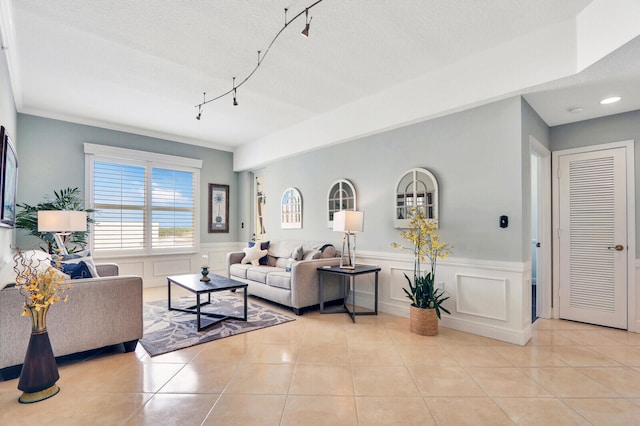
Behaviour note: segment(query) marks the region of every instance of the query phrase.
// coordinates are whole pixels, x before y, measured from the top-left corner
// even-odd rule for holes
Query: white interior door
[[[627,325],[627,222],[626,153],[624,147],[558,156],[559,248],[559,286],[560,318],[626,329]]]

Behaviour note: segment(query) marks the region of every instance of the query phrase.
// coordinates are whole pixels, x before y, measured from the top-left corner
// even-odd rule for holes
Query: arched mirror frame
[[[427,218],[437,223],[439,218],[438,199],[438,182],[434,175],[426,169],[422,168],[412,168],[404,173],[397,182],[394,197],[394,228],[408,228],[411,218],[408,212],[414,207],[419,209],[423,209]]]
[[[328,226],[331,230],[333,227],[333,214],[338,211],[343,210],[357,210],[357,201],[355,188],[349,180],[345,179],[339,179],[332,183],[329,188],[327,195],[327,212]],[[336,208],[336,202],[338,203]],[[351,197],[349,194],[350,191]]]
[[[300,191],[295,188],[291,187],[285,190],[281,198],[281,229],[302,229],[302,197]]]

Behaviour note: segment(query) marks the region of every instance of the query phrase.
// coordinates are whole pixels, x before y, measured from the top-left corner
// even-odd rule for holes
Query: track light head
[[[196,119],[199,120],[201,119],[202,109],[203,105],[204,105],[207,103],[206,98],[206,92],[203,92],[203,103],[199,104],[198,107],[198,114],[196,115]]]
[[[308,7],[305,11],[305,26],[301,33],[304,37],[308,37],[309,36],[310,24],[312,18],[310,19],[309,20],[308,13]]]
[[[233,77],[233,106],[238,106],[238,103],[236,97],[237,93],[237,89],[235,85],[235,77]]]

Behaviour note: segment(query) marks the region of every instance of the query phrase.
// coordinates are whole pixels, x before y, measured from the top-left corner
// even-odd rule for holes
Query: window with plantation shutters
[[[93,185],[94,231],[94,250],[142,250],[145,246],[145,214],[146,186],[145,167],[104,161],[95,161],[93,165]]]
[[[198,197],[200,160],[177,157],[90,144],[85,144],[85,153],[89,175],[87,181],[88,205],[94,209],[94,224],[91,236],[93,250],[97,254],[114,255],[155,254],[196,251],[198,243]]]
[[[194,247],[194,231],[195,223],[193,203],[194,199],[194,190],[193,173],[162,168],[153,168],[151,172],[151,179],[152,189],[151,193],[152,229],[152,247]]]

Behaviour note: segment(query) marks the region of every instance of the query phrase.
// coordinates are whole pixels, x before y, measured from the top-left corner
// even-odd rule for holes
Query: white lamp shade
[[[38,232],[68,232],[85,231],[87,230],[86,213],[81,211],[51,210],[38,211]]]
[[[360,211],[344,210],[334,213],[333,220],[333,231],[348,232],[363,232],[364,226],[364,212]]]

